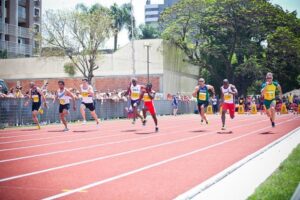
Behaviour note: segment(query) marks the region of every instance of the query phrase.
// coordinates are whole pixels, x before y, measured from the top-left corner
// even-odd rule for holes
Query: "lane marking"
[[[51,200],[56,199],[70,195],[82,190],[86,190],[100,185],[132,175],[152,168],[157,167],[161,165],[166,164],[173,161],[193,155],[206,150],[232,142],[256,133],[266,129],[273,129],[268,126],[268,127],[263,128],[250,132],[246,134],[229,139],[204,147],[195,150],[190,152],[186,153],[158,162],[133,170],[124,173],[105,179],[80,187],[71,191],[66,192],[57,194],[49,197],[44,198],[43,200]],[[280,125],[284,124],[299,118],[300,117],[296,117],[286,121],[278,123],[277,126]]]
[[[71,189],[63,189],[62,192],[66,192],[73,191]],[[78,191],[78,193],[87,193],[89,191],[85,190],[80,190],[82,191]]]
[[[204,134],[179,139],[166,142],[148,146],[141,148],[131,150],[123,152],[108,155],[94,158],[92,159],[76,162],[63,165],[42,170],[32,172],[18,175],[4,178],[0,179],[0,182],[4,182],[8,181],[22,178],[35,175],[53,171],[70,167],[72,167],[89,163],[101,160],[112,158],[129,154],[144,151],[150,149],[177,143],[202,137],[208,135],[215,134],[215,131],[211,131]],[[235,128],[239,128],[248,125],[240,125],[235,127]],[[257,124],[259,123],[261,122],[257,122]]]
[[[116,144],[124,143],[126,142],[137,141],[146,139],[154,137],[164,136],[168,136],[165,134],[163,135],[159,134],[155,134],[157,135],[146,136],[148,137],[139,138],[127,139],[119,141],[105,143],[94,145],[82,147],[75,148],[57,151],[50,152],[46,153],[32,155],[19,157],[1,160],[0,159],[0,163],[10,162],[20,160],[45,156],[58,154],[61,153],[70,152],[80,150],[82,150],[94,148],[111,145]],[[168,135],[175,134],[180,132],[182,131],[173,131],[173,132],[168,134]],[[245,125],[246,126],[247,126],[259,123],[254,121],[254,123],[250,123]],[[235,126],[231,128],[236,128],[244,126],[244,125],[238,125],[240,126]],[[259,122],[264,122],[269,120],[263,120]]]

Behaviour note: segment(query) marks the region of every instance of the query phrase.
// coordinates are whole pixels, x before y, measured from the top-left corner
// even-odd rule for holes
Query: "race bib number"
[[[60,99],[59,102],[62,106],[63,105],[65,104],[65,99]]]
[[[82,94],[82,97],[88,97],[89,95],[89,93],[87,92],[82,92],[81,96]]]
[[[204,101],[206,101],[206,93],[199,93],[199,100]]]
[[[270,100],[275,98],[275,96],[274,92],[270,91],[271,92],[266,92],[265,94],[265,98]]]
[[[39,98],[38,95],[33,95],[32,98],[34,103],[35,103],[39,102]]]
[[[132,98],[137,99],[139,98],[140,94],[138,93],[132,93],[131,96]]]
[[[227,93],[227,94],[224,95],[224,97],[225,101],[229,101],[232,100],[232,95]]]

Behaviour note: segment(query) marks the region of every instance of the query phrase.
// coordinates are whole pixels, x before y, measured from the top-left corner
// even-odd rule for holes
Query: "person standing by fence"
[[[218,100],[216,96],[213,96],[211,99],[213,109],[213,113],[216,114],[218,113]]]
[[[57,91],[57,93],[53,102],[54,103],[57,98],[59,101],[59,112],[60,118],[65,127],[63,131],[68,131],[67,122],[65,118],[69,113],[70,103],[70,98],[72,98],[73,102],[73,109],[76,110],[76,104],[74,95],[68,90],[65,88],[65,84],[64,81],[58,81],[58,84],[59,88]]]
[[[179,97],[177,95],[173,95],[172,101],[173,113],[174,116],[177,116],[178,108],[179,101]]]
[[[44,107],[48,108],[47,107],[46,101],[45,97],[40,88],[37,87],[34,82],[30,82],[29,98],[30,98],[29,100],[25,102],[25,106],[28,106],[30,99],[32,102],[32,115],[33,121],[37,124],[37,128],[39,129],[41,128],[37,117],[41,107],[41,103],[42,101],[43,99],[44,105]],[[42,100],[40,99],[42,98]]]

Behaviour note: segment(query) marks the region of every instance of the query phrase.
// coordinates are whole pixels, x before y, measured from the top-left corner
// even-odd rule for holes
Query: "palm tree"
[[[131,22],[131,5],[128,3],[118,6],[115,2],[110,8],[110,12],[114,22],[113,24],[114,36],[114,51],[118,50],[117,49],[118,41],[118,35],[121,30],[125,27],[129,32],[130,34]],[[129,37],[130,39],[130,35],[129,33]]]

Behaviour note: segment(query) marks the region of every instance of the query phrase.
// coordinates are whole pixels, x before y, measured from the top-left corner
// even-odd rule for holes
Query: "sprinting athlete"
[[[65,118],[65,116],[67,116],[69,112],[70,104],[70,97],[73,101],[73,109],[76,110],[76,106],[75,99],[74,95],[67,89],[66,90],[64,81],[59,80],[58,83],[59,88],[57,91],[57,93],[53,102],[57,99],[59,100],[59,112],[60,118],[63,123],[65,127],[63,131],[68,131],[67,122]]]
[[[228,83],[230,82],[226,79],[224,79],[223,82],[223,86],[221,86],[221,91],[222,109],[222,113],[221,117],[222,121],[222,130],[226,130],[225,123],[227,109],[229,112],[231,119],[233,119],[235,115],[235,95],[236,97],[238,92],[235,86],[231,84]]]
[[[202,124],[204,119],[207,125],[208,123],[208,121],[205,114],[205,108],[208,106],[209,102],[209,91],[210,89],[213,94],[213,96],[215,95],[215,91],[213,86],[206,84],[205,85],[205,80],[202,78],[200,78],[198,82],[198,84],[195,88],[193,95],[193,96],[197,98],[197,100],[198,110],[201,117],[201,122]]]
[[[83,124],[86,124],[86,118],[85,109],[87,108],[89,109],[92,116],[95,120],[97,125],[99,125],[99,120],[95,111],[95,107],[93,99],[94,95],[94,91],[92,86],[89,84],[87,79],[85,77],[83,80],[82,78],[82,83],[80,86],[81,93],[82,99],[81,105],[80,107],[80,111],[82,115],[83,119]]]
[[[132,80],[130,84],[126,93],[126,95],[130,95],[131,106],[132,106],[133,111],[134,115],[133,118],[133,122],[131,123],[135,124],[136,118],[139,117],[142,121],[144,124],[144,119],[142,115],[138,112],[138,107],[141,101],[142,97],[142,89],[145,88],[141,85],[137,84],[137,80],[136,78],[132,78]]]
[[[40,88],[37,87],[34,82],[30,82],[30,86],[29,95],[30,100],[26,102],[25,101],[25,105],[26,107],[31,99],[32,103],[32,115],[33,121],[37,124],[37,128],[39,129],[41,128],[38,119],[38,113],[41,113],[41,103],[42,103],[41,99],[43,100],[44,106],[45,107],[47,108],[47,106],[45,97]]]
[[[272,127],[275,127],[275,110],[276,104],[275,95],[276,89],[278,89],[280,94],[280,99],[282,99],[282,91],[281,87],[278,82],[273,81],[273,74],[269,72],[266,76],[266,82],[262,84],[262,86],[261,93],[264,98],[264,104],[266,108],[266,111],[267,115],[270,119]]]
[[[156,110],[155,109],[153,100],[155,97],[155,92],[156,91],[152,90],[152,84],[150,83],[148,83],[145,89],[142,90],[142,95],[144,103],[143,111],[143,115],[144,119],[143,124],[144,126],[146,123],[146,114],[148,110],[154,120],[155,126],[155,131],[158,132],[159,130],[158,126],[158,122],[156,114]]]

